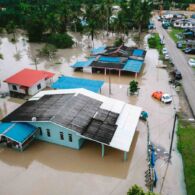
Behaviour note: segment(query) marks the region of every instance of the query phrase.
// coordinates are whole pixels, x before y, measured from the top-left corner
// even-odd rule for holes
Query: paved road
[[[183,87],[192,110],[194,117],[195,115],[195,72],[188,64],[187,59],[184,53],[177,48],[175,43],[168,34],[166,30],[163,29],[160,22],[155,18],[154,19],[157,31],[159,34],[165,37],[165,41],[166,47],[168,51],[171,58],[172,58],[173,62],[177,68],[177,69],[181,71],[183,78]]]

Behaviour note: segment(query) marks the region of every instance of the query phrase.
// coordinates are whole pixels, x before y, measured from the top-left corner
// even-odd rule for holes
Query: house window
[[[38,127],[38,131],[40,136],[44,135],[43,134],[41,127]]]
[[[12,85],[12,89],[15,90],[17,90],[17,86],[16,85]]]
[[[51,137],[51,134],[49,129],[47,129],[47,136],[50,137]]]
[[[38,90],[42,89],[41,88],[41,84],[38,84],[37,87]]]
[[[70,142],[74,141],[72,139],[72,134],[68,134],[69,142]]]
[[[64,140],[64,136],[63,132],[60,132],[60,139],[63,140]]]

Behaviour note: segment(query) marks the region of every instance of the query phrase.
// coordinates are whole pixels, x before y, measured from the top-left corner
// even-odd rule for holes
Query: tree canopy
[[[71,37],[66,32],[70,30],[79,31],[88,34],[91,38],[92,41],[98,30],[103,30],[126,34],[132,27],[137,28],[141,32],[143,28],[147,27],[151,15],[150,15],[152,8],[151,0],[129,0],[131,1],[124,0],[118,3],[116,0],[61,0],[11,0],[4,1],[0,0],[0,7],[6,9],[1,9],[0,14],[1,22],[0,27],[10,26],[10,22],[16,26],[25,30],[26,30],[29,37],[29,41],[36,42],[45,41],[56,42],[51,40],[62,40],[66,39],[68,43],[67,48],[73,44]],[[118,5],[119,9],[115,11],[113,5]],[[66,45],[58,42],[57,46]]]

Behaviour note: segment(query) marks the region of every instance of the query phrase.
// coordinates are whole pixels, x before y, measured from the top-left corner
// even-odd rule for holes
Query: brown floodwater
[[[106,146],[105,157],[101,158],[101,147],[99,144],[87,141],[79,151],[40,141],[36,141],[22,153],[6,148],[0,148],[0,194],[6,195],[7,194],[66,194],[70,195],[79,194],[106,194],[126,194],[129,187],[135,183],[145,188],[144,173],[147,169],[146,152],[147,135],[146,124],[140,120],[128,157],[128,161],[123,162],[123,152],[107,147]],[[175,109],[180,109],[178,96],[175,91],[168,83],[169,78],[166,70],[156,68],[158,61],[158,54],[156,50],[148,50],[145,61],[144,67],[137,79],[139,83],[140,90],[138,96],[127,96],[127,90],[129,82],[134,79],[134,75],[111,75],[111,94],[109,94],[109,75],[74,72],[70,66],[78,60],[84,60],[89,53],[89,46],[90,42],[87,37],[73,33],[74,38],[77,43],[77,47],[71,49],[59,50],[54,59],[38,58],[38,69],[48,70],[54,72],[58,75],[62,74],[82,77],[92,79],[100,79],[105,81],[101,94],[122,100],[128,103],[140,106],[149,113],[149,124],[151,141],[168,151],[169,149]],[[23,35],[18,35],[18,43],[12,44],[6,36],[1,39],[0,51],[4,56],[4,60],[0,60],[0,69],[1,91],[7,90],[7,85],[2,82],[5,78],[26,67],[35,69],[33,63],[33,59],[36,55],[38,49],[42,48],[42,44],[30,44],[24,40]],[[179,154],[176,150],[176,143],[175,141],[172,156],[172,163],[169,168],[163,190],[163,194],[174,194],[181,195],[185,194],[185,186],[183,180],[183,171],[181,158]],[[4,99],[0,97],[0,118],[8,114],[25,101],[8,97]],[[161,90],[172,95],[174,100],[172,104],[166,105],[151,98],[151,93],[156,90]],[[158,179],[157,187],[153,190],[159,193],[166,166],[165,161],[161,159],[156,162],[156,170],[158,175]],[[100,34],[94,42],[95,47],[105,44],[110,45],[114,39],[114,35],[107,36]],[[135,44],[129,39],[128,44]],[[177,172],[177,177],[174,176]]]

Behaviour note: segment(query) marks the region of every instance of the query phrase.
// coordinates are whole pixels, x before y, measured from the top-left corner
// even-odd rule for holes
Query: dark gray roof
[[[36,121],[50,121],[58,124],[75,131],[84,136],[103,143],[109,144],[117,128],[116,121],[119,115],[119,114],[106,110],[100,108],[102,102],[92,98],[86,96],[81,94],[76,95],[74,94],[56,94],[54,95],[45,95],[38,100],[28,101],[21,106],[2,120],[3,122],[20,121],[31,121],[36,118]]]

